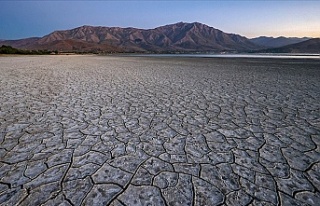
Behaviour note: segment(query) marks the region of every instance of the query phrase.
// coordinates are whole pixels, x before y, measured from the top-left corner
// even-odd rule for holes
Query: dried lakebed
[[[313,60],[170,58],[77,56],[31,56],[25,57],[0,57],[0,205],[191,205],[317,205],[320,201],[320,61]]]

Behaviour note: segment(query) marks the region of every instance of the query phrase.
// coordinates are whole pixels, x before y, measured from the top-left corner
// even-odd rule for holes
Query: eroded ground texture
[[[209,59],[120,57],[78,56],[42,56],[38,57],[0,57],[0,205],[178,205],[319,205],[320,201],[320,61],[316,60]]]

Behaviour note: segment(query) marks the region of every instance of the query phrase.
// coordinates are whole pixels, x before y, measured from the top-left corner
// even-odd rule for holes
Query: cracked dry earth
[[[78,56],[31,56],[25,57],[0,57],[0,205],[207,205],[320,205],[320,200],[320,60],[214,59]]]

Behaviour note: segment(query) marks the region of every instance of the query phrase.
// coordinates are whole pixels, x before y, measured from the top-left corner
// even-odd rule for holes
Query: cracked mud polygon
[[[33,57],[0,57],[0,205],[320,205],[320,62],[316,60],[278,59],[168,58],[81,56],[37,56]]]

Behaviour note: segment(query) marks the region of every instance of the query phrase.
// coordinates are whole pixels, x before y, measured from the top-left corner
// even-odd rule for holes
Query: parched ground
[[[224,59],[120,57],[78,56],[29,56],[25,57],[0,57],[0,205],[192,205],[320,205],[320,60]]]

